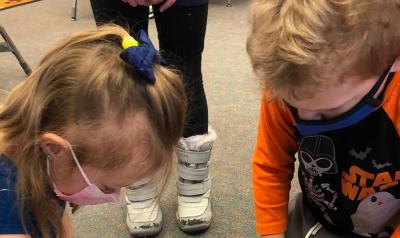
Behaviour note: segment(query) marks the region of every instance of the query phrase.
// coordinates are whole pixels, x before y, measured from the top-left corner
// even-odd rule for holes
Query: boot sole
[[[138,225],[136,229],[132,229],[128,224],[129,220],[127,216],[126,221],[130,235],[134,237],[143,237],[154,236],[161,232],[163,226],[162,219],[162,213],[160,209],[157,218],[152,222],[143,223],[142,225]]]
[[[151,237],[155,236],[161,232],[161,228],[159,231],[150,231],[152,232],[145,230],[147,231],[139,232],[131,232],[130,230],[130,235],[133,237]]]
[[[154,236],[161,232],[162,228],[162,224],[160,224],[159,227],[150,228],[146,229],[147,228],[141,228],[144,230],[136,230],[134,231],[130,229],[129,230],[130,235],[134,237],[143,237]]]
[[[207,230],[210,226],[210,223],[204,223],[196,225],[185,225],[180,222],[178,222],[179,228],[183,231],[189,233],[194,232],[198,232]]]
[[[204,231],[208,229],[210,227],[212,219],[211,204],[209,204],[209,206],[205,212],[205,213],[209,212],[211,214],[210,217],[211,219],[207,222],[204,221],[200,219],[196,219],[196,217],[194,217],[190,219],[186,219],[184,220],[179,218],[178,212],[176,212],[176,217],[178,224],[179,227],[182,231],[190,233],[191,232],[195,232]]]

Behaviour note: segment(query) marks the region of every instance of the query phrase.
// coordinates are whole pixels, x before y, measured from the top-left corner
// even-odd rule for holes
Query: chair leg
[[[227,0],[226,2],[226,6],[229,7],[233,6],[231,4],[231,0]]]
[[[0,33],[3,38],[4,38],[5,42],[5,48],[9,51],[13,53],[19,62],[19,63],[27,76],[29,76],[31,73],[31,69],[28,64],[24,59],[11,39],[3,27],[0,24]]]
[[[71,19],[72,21],[76,21],[77,11],[77,0],[72,0],[72,6]]]

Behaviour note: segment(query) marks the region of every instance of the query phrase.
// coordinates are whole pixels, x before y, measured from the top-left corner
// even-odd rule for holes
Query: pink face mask
[[[105,203],[115,203],[120,201],[120,194],[118,193],[106,194],[99,189],[95,184],[91,183],[86,175],[78,161],[76,156],[71,146],[70,145],[70,149],[74,160],[83,177],[88,185],[88,186],[83,189],[75,194],[67,195],[63,194],[57,187],[53,181],[54,191],[58,197],[62,200],[70,202],[79,205],[93,205]],[[47,157],[47,172],[50,176],[49,165],[49,157]]]

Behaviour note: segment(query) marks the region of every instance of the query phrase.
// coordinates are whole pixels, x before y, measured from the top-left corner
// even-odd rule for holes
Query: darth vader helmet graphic
[[[296,153],[296,157],[304,167],[308,174],[315,177],[319,176],[320,177],[326,174],[337,174],[337,165],[335,159],[335,147],[333,141],[329,137],[321,135],[316,136],[308,136],[303,138],[300,143],[298,152]]]

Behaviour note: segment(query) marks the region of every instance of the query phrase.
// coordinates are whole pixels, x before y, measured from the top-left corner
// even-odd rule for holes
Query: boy
[[[261,107],[259,132],[253,160],[254,191],[257,231],[261,235],[267,237],[400,237],[396,235],[399,222],[400,192],[400,116],[399,112],[400,100],[400,59],[400,28],[397,22],[400,17],[400,2],[393,0],[380,1],[370,0],[320,0],[316,1],[306,0],[253,0],[251,19],[252,30],[248,40],[248,50],[255,73],[262,83],[266,92]],[[290,184],[293,177],[295,159],[299,162],[298,176],[302,193],[292,199],[288,209]]]

